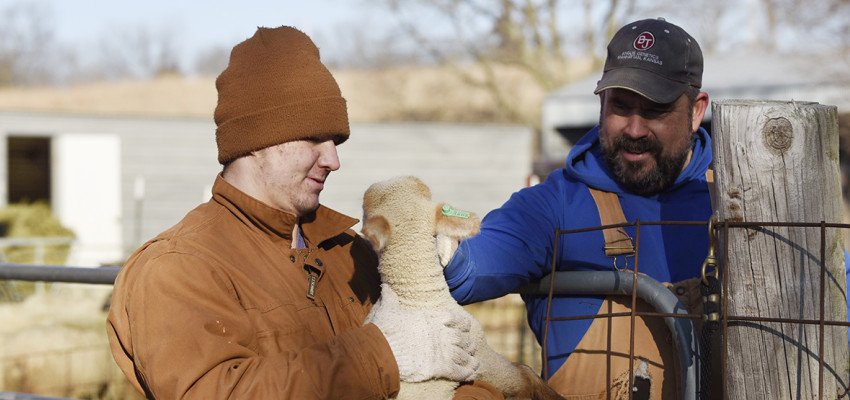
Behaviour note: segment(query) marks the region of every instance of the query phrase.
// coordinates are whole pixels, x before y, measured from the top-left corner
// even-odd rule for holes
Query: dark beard
[[[652,196],[672,186],[682,171],[686,160],[694,142],[694,137],[691,133],[685,147],[668,154],[664,154],[661,144],[656,140],[649,137],[643,137],[637,140],[622,136],[615,139],[610,148],[602,147],[605,162],[619,184],[629,192],[642,196]],[[643,161],[636,163],[626,161],[622,159],[621,150],[625,150],[633,153],[648,152],[655,161],[656,166],[642,173],[642,170],[649,161]]]

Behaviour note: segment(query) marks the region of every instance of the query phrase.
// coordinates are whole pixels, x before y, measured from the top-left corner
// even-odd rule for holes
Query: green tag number
[[[450,216],[464,218],[464,219],[469,218],[471,214],[468,212],[456,210],[452,209],[449,205],[444,205],[441,210],[443,215],[446,216]]]

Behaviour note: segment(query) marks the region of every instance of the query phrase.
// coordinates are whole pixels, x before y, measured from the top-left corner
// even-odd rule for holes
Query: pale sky
[[[333,43],[322,43],[332,40],[334,28],[346,23],[356,23],[362,14],[362,0],[245,0],[241,1],[207,0],[147,0],[143,1],[111,0],[0,0],[0,5],[13,4],[20,1],[31,1],[44,3],[52,11],[56,37],[60,42],[76,47],[84,47],[98,43],[102,36],[114,31],[125,29],[130,31],[142,28],[152,32],[170,32],[175,36],[176,46],[182,53],[194,53],[216,45],[232,46],[253,35],[257,26],[274,27],[285,25],[295,26],[309,35],[319,47],[332,47]]]
[[[295,26],[309,35],[320,49],[323,60],[333,62],[335,57],[344,59],[348,51],[357,54],[370,51],[379,51],[378,47],[387,45],[385,41],[364,39],[363,35],[380,38],[381,34],[397,27],[395,19],[377,5],[379,0],[135,0],[0,0],[0,11],[16,4],[36,4],[45,6],[50,12],[57,41],[85,59],[88,48],[93,56],[99,45],[112,34],[142,32],[150,34],[166,34],[173,39],[172,48],[180,53],[182,67],[190,71],[197,54],[215,47],[228,49],[253,35],[257,26],[274,27],[285,25]],[[762,15],[750,7],[740,7],[725,19],[705,26],[715,29],[714,39],[720,39],[715,50],[723,51],[737,44],[748,42],[754,29],[743,25],[752,19],[749,14]],[[674,18],[670,20],[686,29],[700,41],[712,39],[701,32],[706,16],[695,15],[691,18]],[[583,39],[565,28],[565,43],[579,43]],[[561,23],[568,28],[573,23],[569,18],[579,15],[567,9]],[[650,15],[638,15],[623,17],[629,20],[667,14],[663,8]],[[817,36],[808,41],[821,46],[830,43]],[[357,48],[364,43],[376,43],[372,48]],[[430,30],[437,22],[427,21]],[[737,38],[729,41],[725,34]],[[787,47],[783,39],[779,44]]]
[[[57,34],[63,38],[89,40],[116,28],[140,26],[155,28],[172,26],[177,27],[188,45],[200,45],[204,43],[240,41],[251,36],[257,26],[268,26],[293,25],[307,32],[314,29],[331,28],[335,23],[356,17],[358,0],[246,0],[242,1],[206,0],[154,0],[138,1],[116,0],[29,0],[46,2],[54,12]],[[0,0],[0,2],[11,2],[19,0]]]

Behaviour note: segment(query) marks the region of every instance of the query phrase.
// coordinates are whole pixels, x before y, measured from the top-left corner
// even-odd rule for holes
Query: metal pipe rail
[[[113,285],[120,268],[116,266],[98,267],[81,267],[59,266],[36,265],[5,263],[0,263],[0,280],[40,281],[49,282],[80,283]]]
[[[688,312],[675,295],[666,287],[655,279],[629,271],[563,271],[555,273],[554,293],[564,295],[631,295],[635,276],[638,277],[636,286],[637,296],[648,303],[661,313],[687,316]],[[665,316],[664,319],[673,336],[678,355],[682,388],[682,399],[698,399],[699,390],[699,371],[700,353],[698,337],[690,318],[684,317]],[[519,293],[548,296],[553,281],[550,274],[540,280],[520,289]]]
[[[100,267],[76,267],[33,265],[0,263],[0,280],[44,281],[51,282],[102,284],[112,285],[121,267],[116,266]],[[632,295],[634,273],[626,271],[564,271],[557,273],[554,285],[554,294],[593,295]],[[682,400],[696,399],[699,391],[699,349],[698,338],[690,318],[664,316],[665,322],[672,333],[677,350],[682,380]],[[672,292],[656,280],[643,275],[637,275],[637,296],[652,305],[659,313],[688,315],[687,311]],[[552,284],[550,274],[538,281],[519,290],[520,294],[548,295]],[[8,393],[0,392],[0,400],[7,400]],[[11,399],[24,399],[25,397],[14,397]]]
[[[0,392],[0,400],[72,400],[72,399],[44,396],[23,393],[5,392]]]

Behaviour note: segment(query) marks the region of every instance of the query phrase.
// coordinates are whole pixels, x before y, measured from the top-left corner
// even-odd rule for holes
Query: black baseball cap
[[[657,103],[670,103],[678,99],[688,86],[701,88],[703,68],[703,56],[697,41],[681,28],[666,21],[662,18],[641,20],[627,24],[614,35],[607,48],[607,55],[602,77],[595,90],[595,95],[609,88],[619,88],[631,90]]]

